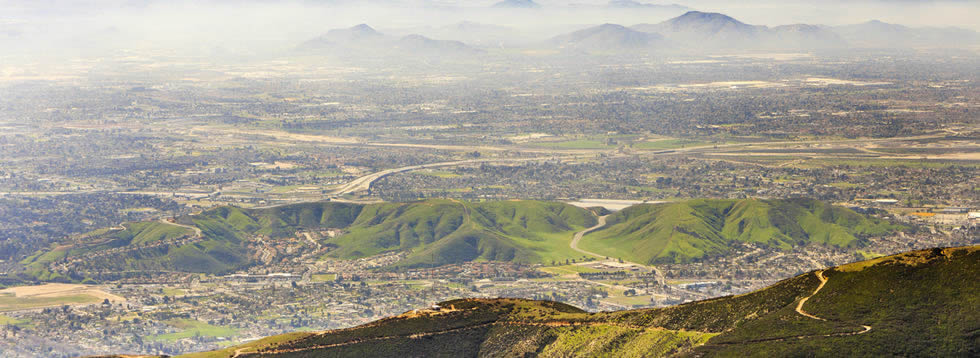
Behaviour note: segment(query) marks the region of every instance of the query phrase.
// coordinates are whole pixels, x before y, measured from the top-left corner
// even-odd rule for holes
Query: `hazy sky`
[[[8,53],[67,51],[98,52],[104,49],[137,48],[176,49],[188,51],[260,51],[286,49],[330,29],[367,23],[383,31],[408,32],[427,26],[438,26],[468,21],[506,25],[524,30],[525,36],[544,38],[585,26],[606,23],[629,25],[640,23],[656,23],[680,14],[676,12],[611,9],[605,7],[606,0],[537,0],[543,8],[535,10],[511,10],[487,9],[495,0],[456,1],[444,0],[309,0],[274,1],[270,0],[202,0],[0,0],[0,44]],[[980,30],[980,1],[854,1],[850,0],[788,1],[729,1],[709,0],[637,1],[660,4],[677,3],[697,10],[723,12],[749,24],[774,25],[797,23],[850,24],[874,19],[913,26],[957,26]]]

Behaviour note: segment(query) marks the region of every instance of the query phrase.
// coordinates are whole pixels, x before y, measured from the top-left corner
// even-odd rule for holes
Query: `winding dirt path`
[[[820,281],[819,285],[810,296],[805,297],[799,301],[795,309],[796,312],[801,315],[816,320],[826,321],[828,320],[803,311],[803,306],[809,299],[815,295],[824,287],[828,280],[824,275],[824,270],[819,270],[814,273]],[[868,325],[862,325],[862,331],[830,334],[825,335],[792,337],[795,338],[824,337],[856,335],[866,333],[872,330],[872,327]]]
[[[826,319],[807,313],[803,310],[803,306],[808,300],[819,292],[825,285],[828,279],[823,276],[823,271],[821,270],[815,273],[820,282],[819,286],[816,288],[812,294],[800,300],[796,306],[795,311],[799,314],[809,318],[817,320],[826,321]]]
[[[871,331],[872,327],[868,325],[861,325],[862,330],[858,331],[811,335],[785,336],[754,339],[734,342],[725,342],[706,344],[701,347],[734,345],[751,343],[772,342],[776,342],[792,340],[798,340],[825,337],[838,337],[859,335]],[[808,296],[801,299],[795,308],[795,311],[802,316],[815,320],[828,321],[827,319],[808,313],[803,310],[803,306],[808,300],[819,292],[825,285],[828,280],[823,274],[823,269],[815,272],[816,276],[820,281],[820,285]]]

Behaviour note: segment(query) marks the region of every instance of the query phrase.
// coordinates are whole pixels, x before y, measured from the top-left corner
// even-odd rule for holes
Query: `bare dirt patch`
[[[0,311],[5,311],[65,305],[77,305],[97,303],[106,299],[114,303],[125,302],[126,298],[111,294],[100,289],[96,286],[75,284],[49,283],[44,285],[11,287],[0,291]]]

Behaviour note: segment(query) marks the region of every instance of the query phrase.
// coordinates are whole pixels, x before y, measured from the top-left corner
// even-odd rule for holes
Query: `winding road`
[[[571,242],[570,243],[570,248],[582,254],[603,258],[607,256],[582,249],[578,246],[584,235],[599,229],[606,225],[606,221],[609,215],[597,217],[597,224],[581,231],[575,233]],[[646,290],[641,288],[636,288],[610,284],[579,278],[579,280],[593,284],[622,290],[631,289],[636,290],[638,294],[645,294],[650,293]],[[662,273],[654,266],[645,265],[633,262],[623,261],[624,263],[652,269],[656,273],[658,281],[663,281],[664,279]],[[621,305],[617,305],[626,308],[630,308]]]
[[[201,229],[197,227],[181,224],[174,222],[169,221],[165,219],[161,218],[159,222],[170,225],[188,229],[193,230],[195,233],[195,237],[198,238],[203,236],[203,233]]]
[[[546,160],[575,159],[582,156],[563,156],[561,157],[549,156],[547,157],[517,158],[505,158],[475,159],[433,163],[409,166],[384,170],[366,175],[358,178],[330,192],[331,195],[338,196],[368,190],[374,182],[392,174],[402,173],[421,169],[456,166],[469,164],[490,163],[505,163],[509,162],[513,163],[541,161]]]
[[[574,250],[583,254],[598,257],[605,257],[605,256],[582,249],[578,247],[579,241],[583,238],[585,234],[597,230],[602,227],[605,226],[608,215],[603,216],[599,216],[597,219],[597,223],[596,225],[575,233],[573,239],[570,244],[570,247]]]

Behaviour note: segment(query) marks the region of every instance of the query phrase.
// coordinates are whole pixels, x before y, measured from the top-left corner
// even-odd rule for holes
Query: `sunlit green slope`
[[[728,252],[732,242],[753,243],[783,249],[812,244],[822,244],[840,247],[861,245],[861,237],[884,234],[899,227],[881,220],[865,216],[848,209],[809,199],[762,200],[754,199],[730,200],[708,199],[697,199],[686,201],[632,206],[610,216],[605,227],[586,236],[580,246],[592,252],[642,263],[664,263],[685,262],[721,255]]]

